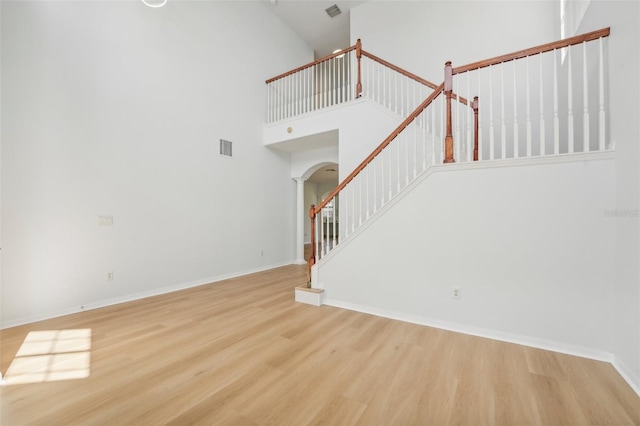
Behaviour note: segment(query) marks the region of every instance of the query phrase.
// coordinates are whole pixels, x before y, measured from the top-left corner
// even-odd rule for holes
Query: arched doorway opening
[[[298,229],[296,247],[296,263],[305,263],[309,259],[311,236],[311,223],[308,212],[311,205],[318,205],[339,183],[338,163],[324,162],[309,168],[301,178],[297,179],[298,185]]]

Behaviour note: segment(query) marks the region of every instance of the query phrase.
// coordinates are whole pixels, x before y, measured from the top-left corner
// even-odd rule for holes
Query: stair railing
[[[602,151],[609,149],[606,143],[605,76],[603,39],[610,34],[610,27],[596,31],[454,68],[450,61],[445,64],[444,81],[342,182],[318,206],[312,205],[309,211],[311,222],[311,255],[309,261],[309,277],[313,265],[397,195],[431,165],[445,163],[491,160]],[[471,93],[485,94],[488,99],[481,117],[479,113],[480,95],[469,102]],[[496,140],[494,114],[500,109],[500,139]],[[582,115],[573,116],[574,97],[582,101]],[[578,95],[573,91],[575,79],[582,82],[582,92]],[[530,58],[538,55],[537,75],[531,68]],[[538,109],[538,127],[532,126],[532,110]],[[532,81],[538,81],[537,96],[531,97]],[[582,69],[573,66],[573,55],[581,59]],[[494,83],[494,67],[500,74],[499,85]],[[598,119],[590,119],[592,109],[598,110]],[[511,78],[505,77],[508,62],[511,66]],[[526,111],[524,117],[518,117],[518,109]],[[561,112],[566,112],[566,121],[561,120]],[[590,139],[590,133],[598,134],[597,139]],[[596,54],[591,51],[597,39]],[[467,93],[465,98],[456,93]],[[576,140],[583,142],[576,147]]]
[[[475,93],[483,103],[483,114],[479,117],[477,159],[481,161],[604,151],[608,149],[606,138],[604,40],[610,33],[610,27],[454,68],[447,62],[445,75],[451,82],[451,90],[461,93]],[[461,112],[456,109],[453,113],[453,134],[461,131],[458,117]],[[455,158],[459,156],[460,143],[457,143]],[[596,111],[597,119],[591,119]],[[471,114],[468,109],[462,113]],[[462,143],[472,143],[468,139]]]
[[[435,84],[388,62],[362,49],[362,43],[359,38],[355,45],[267,80],[267,123],[271,123],[354,100],[362,96],[367,97],[404,118],[437,87]]]
[[[362,88],[362,96],[374,101],[402,117],[406,117],[429,95],[436,89],[437,85],[386,61],[362,49]]]
[[[360,84],[358,67],[353,67],[357,57],[361,55],[357,45],[355,45],[267,80],[267,124],[352,100],[359,96],[355,89]]]
[[[372,216],[389,202],[431,165],[442,163],[445,158],[443,141],[446,129],[444,124],[445,110],[444,83],[439,86],[342,182],[317,206],[312,205],[309,211],[311,222],[311,253],[309,261],[309,269],[315,264],[316,260],[325,256],[345,238],[354,232]]]

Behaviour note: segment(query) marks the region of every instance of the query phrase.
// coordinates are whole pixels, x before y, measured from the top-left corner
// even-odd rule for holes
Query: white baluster
[[[360,173],[364,175],[366,186],[365,184],[366,190],[366,199],[365,197],[366,203],[366,219],[369,219],[370,215],[370,195],[369,190],[370,190],[369,186],[370,174],[370,164],[365,167],[365,169]]]
[[[532,153],[532,145],[531,138],[532,140],[531,131],[532,133],[530,114],[530,72],[529,57],[527,55],[525,65],[526,63],[526,152],[527,158],[531,157]]]
[[[305,69],[300,71],[299,76],[299,97],[298,101],[299,105],[300,113],[303,114],[306,112],[306,75],[307,69]]]
[[[359,185],[359,216],[358,226],[362,225],[363,213],[364,209],[363,208],[363,184],[361,174],[359,174],[353,179],[358,179]]]
[[[296,115],[298,115],[302,113],[301,106],[301,88],[302,80],[301,78],[302,72],[297,72],[295,75],[295,97]]]
[[[599,139],[598,143],[600,152],[605,149],[605,122],[604,93],[604,64],[603,53],[603,39],[601,36],[599,39]]]
[[[383,150],[388,152],[389,176],[389,183],[388,200],[390,201],[392,197],[393,179],[393,158],[392,154],[391,145],[389,145]]]
[[[493,108],[493,95],[492,72],[493,66],[489,66],[489,159],[494,161],[495,155],[495,147],[494,149],[495,142],[494,131]]]
[[[406,86],[403,76],[399,76],[400,79],[399,84],[399,91],[400,89],[399,98],[399,103],[400,115],[403,117],[405,117],[409,114],[405,115],[404,98],[404,90]]]
[[[405,186],[408,185],[409,179],[409,145],[408,136],[409,130],[408,128],[403,131],[403,138],[402,140],[405,147]]]
[[[418,123],[416,122],[413,126],[413,179],[415,179],[418,174]],[[424,114],[424,110],[420,113],[420,117]]]
[[[427,163],[427,131],[428,111],[425,109],[421,115],[422,117],[422,125],[420,129],[422,136],[422,165],[421,172],[426,171]]]
[[[583,48],[583,137],[584,143],[583,148],[583,152],[588,152],[590,149],[590,134],[589,136],[590,126],[588,104],[589,99],[588,92],[588,76],[587,59],[587,55],[586,42],[582,42]]]
[[[332,221],[333,229],[332,242],[333,240],[332,249],[333,247],[334,249],[337,244],[337,228],[336,230],[337,222],[337,210],[338,206],[337,201],[337,197],[336,195],[333,199],[333,208]]]
[[[467,146],[467,161],[471,162],[473,157],[473,143],[471,127],[472,119],[472,113],[470,91],[470,71],[466,71],[466,96],[468,103],[466,110],[467,122],[467,136],[466,140]]]
[[[397,153],[396,157],[397,175],[397,181],[396,179],[397,187],[396,194],[400,192],[400,190],[401,184],[400,186],[401,178],[401,160],[400,156],[401,156],[400,142],[397,137],[392,143],[396,146]]]
[[[478,161],[482,161],[484,156],[484,147],[483,126],[485,114],[479,114],[478,119]],[[478,97],[483,98],[481,91],[480,76],[480,72],[478,69],[477,73],[478,77]]]
[[[431,165],[434,165],[436,163],[435,156],[435,146],[436,142],[435,123],[436,125],[435,117],[436,102],[432,102],[430,106],[431,110],[431,126],[430,130],[431,142]],[[439,96],[443,96],[442,94]]]
[[[350,182],[349,181],[349,186],[351,189],[351,196],[353,199],[353,220],[351,223],[351,232],[355,231],[356,229],[356,184],[355,179]]]
[[[505,100],[504,91],[505,85],[504,70],[505,66],[503,61],[500,65],[501,69],[501,159],[507,159],[506,150],[506,131],[505,108]]]
[[[553,51],[553,95],[554,109],[553,116],[554,126],[553,130],[554,134],[554,155],[559,155],[559,133],[560,135],[559,126],[558,101],[558,78],[557,55],[557,51],[555,48]]]
[[[307,83],[307,102],[308,106],[307,108],[307,112],[313,111],[314,93],[314,83],[315,67],[308,68]]]
[[[321,255],[320,258],[324,257],[326,253],[326,246],[324,242],[325,227],[324,225],[325,221],[324,219],[325,215],[324,208],[322,208],[319,215],[320,217],[320,241],[319,239],[320,245],[320,249],[319,251]]]
[[[278,120],[285,118],[286,112],[286,102],[285,98],[286,94],[286,77],[278,80],[279,85],[278,86],[279,91],[278,95],[279,99],[279,114]]]
[[[394,91],[395,89],[394,96],[394,104],[395,102],[394,109],[397,115],[399,113],[398,97],[399,91],[398,74],[394,72],[393,71],[394,79]]]
[[[305,113],[309,112],[309,71],[311,67],[304,69],[303,78],[303,112]]]
[[[342,226],[339,233],[339,244],[345,238],[349,235],[349,226],[348,228],[349,220],[349,201],[348,197],[349,191],[349,184],[340,192],[340,199],[341,221]],[[344,230],[344,236],[341,231]]]
[[[454,117],[452,125],[453,126],[454,148],[454,154],[456,161],[462,162],[461,151],[461,147],[463,142],[460,138],[460,121],[459,117],[460,95],[460,91],[457,84],[458,78],[452,78],[452,90],[456,97],[453,101],[455,114],[451,113]]]
[[[571,54],[571,47],[567,47],[567,53],[566,57],[567,61],[568,77],[568,152],[573,154],[574,150],[574,134],[573,111],[573,86]]]
[[[339,207],[336,211],[337,233],[337,244],[340,244],[343,240],[346,228],[345,223],[346,219],[346,215],[343,211],[343,200],[345,197],[345,187],[336,196],[336,202]]]
[[[329,74],[328,65],[327,61],[323,61],[323,68],[324,88],[323,92],[324,96],[324,107],[328,107],[330,102],[329,95]]]
[[[386,107],[387,106],[386,101],[386,90],[387,92],[386,85],[387,78],[386,73],[386,69],[383,67],[378,67],[380,68],[380,72],[382,76],[381,85],[381,91],[380,96],[381,94],[380,104]]]
[[[290,77],[286,77],[282,79],[283,83],[283,88],[282,86],[283,92],[283,119],[289,118],[290,114],[290,104],[289,100],[290,94],[289,96],[290,90],[289,91],[290,81]]]
[[[438,137],[438,141],[440,148],[440,164],[444,163],[445,155],[444,137],[446,132],[445,127],[445,107],[446,97],[444,94],[439,98],[441,98],[440,107],[440,125],[441,133],[439,139]]]
[[[517,82],[516,59],[513,62],[513,73],[514,89],[513,94],[514,116],[514,122],[513,126],[514,138],[514,158],[519,158],[519,146],[518,135],[519,131],[518,129],[517,106]]]
[[[368,72],[369,74],[369,87],[367,88],[369,99],[376,100],[377,80],[376,75],[376,71],[375,62],[367,60],[369,64]]]
[[[301,82],[300,78],[301,72],[298,72],[293,75],[294,81],[294,97],[295,115],[299,115],[301,112],[299,108],[300,106],[300,86]]]
[[[540,117],[539,122],[540,144],[540,156],[546,156],[546,139],[545,130],[544,107],[544,98],[543,94],[544,90],[543,79],[543,55],[539,53],[539,111]]]
[[[375,157],[372,161],[371,164],[372,169],[373,167],[373,191],[372,195],[373,201],[373,213],[374,215],[377,211],[377,207],[379,198],[377,192],[377,178],[379,174],[378,172],[378,168],[377,164],[379,160],[380,155]]]
[[[340,101],[342,102],[347,102],[345,90],[347,81],[344,68],[346,63],[347,57],[346,55],[342,57],[339,62],[340,66]]]

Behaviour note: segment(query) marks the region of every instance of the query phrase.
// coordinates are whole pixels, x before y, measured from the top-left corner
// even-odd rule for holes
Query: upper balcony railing
[[[275,122],[347,102],[363,96],[376,102],[404,118],[412,112],[420,102],[433,92],[437,85],[387,62],[363,50],[359,39],[355,45],[267,80],[267,123]]]

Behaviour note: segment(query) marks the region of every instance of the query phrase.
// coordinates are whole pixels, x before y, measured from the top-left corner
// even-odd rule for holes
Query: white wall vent
[[[227,140],[221,139],[220,140],[220,155],[225,156],[232,157],[232,142]]]

